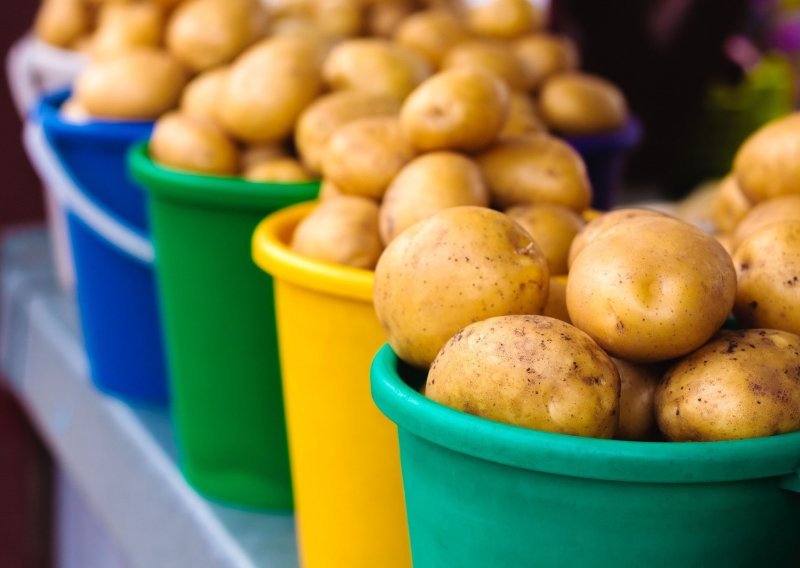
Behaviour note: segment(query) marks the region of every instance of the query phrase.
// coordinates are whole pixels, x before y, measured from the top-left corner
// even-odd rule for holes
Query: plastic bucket
[[[372,308],[373,272],[313,261],[293,253],[287,246],[296,225],[311,211],[315,204],[300,204],[273,214],[260,224],[253,237],[253,254],[257,264],[275,278],[275,301],[291,462],[300,557],[305,568],[386,568],[411,566],[397,442],[393,427],[371,402],[369,390],[369,365],[373,353],[386,340]]]
[[[418,568],[453,566],[462,568],[496,566],[580,567],[591,566],[736,566],[800,566],[800,505],[798,469],[800,462],[800,432],[767,438],[730,442],[698,443],[629,442],[576,437],[528,430],[495,422],[443,407],[414,390],[425,378],[398,361],[388,345],[379,351],[372,366],[372,391],[375,402],[398,426],[414,566]]]
[[[564,140],[572,146],[582,157],[586,164],[588,174],[593,190],[592,208],[603,211],[608,211],[614,206],[617,191],[623,179],[626,158],[641,138],[641,127],[638,121],[632,118],[621,129],[610,133],[576,136],[565,136]]]
[[[47,172],[46,184],[53,192],[57,201],[66,212],[77,279],[77,295],[81,324],[92,380],[100,390],[127,400],[162,405],[167,403],[166,375],[153,270],[153,249],[148,237],[107,211],[90,196],[83,193],[65,173],[45,136],[42,125],[34,120],[28,120],[24,137],[28,152],[40,172]],[[114,178],[108,178],[109,192],[115,188]]]
[[[133,147],[129,159],[132,174],[147,190],[156,251],[156,272],[164,324],[175,422],[183,472],[194,487],[207,496],[243,506],[289,510],[293,507],[271,279],[255,266],[250,255],[250,243],[255,227],[267,214],[291,204],[317,197],[319,182],[299,184],[257,184],[237,178],[196,175],[170,170],[152,162],[144,144]]]

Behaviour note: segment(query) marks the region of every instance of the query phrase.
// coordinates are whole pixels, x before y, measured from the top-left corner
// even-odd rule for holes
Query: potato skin
[[[215,124],[204,119],[191,117],[175,112],[163,115],[157,122],[149,143],[149,150],[154,161],[165,166],[192,172],[215,175],[232,175],[237,173],[239,166],[237,148]]]
[[[783,331],[759,329],[748,329],[739,331],[724,331],[700,349],[675,364],[665,375],[656,392],[655,405],[658,424],[662,433],[671,441],[715,441],[752,438],[780,434],[800,429],[800,337]]]
[[[571,324],[566,304],[566,294],[567,276],[551,276],[550,280],[548,296],[544,307],[542,311],[542,315],[554,318]]]
[[[623,440],[640,441],[652,440],[656,431],[656,425],[654,404],[655,392],[664,369],[658,365],[644,365],[636,364],[620,359],[612,358],[620,376],[620,399],[619,422],[615,438]]]
[[[627,102],[621,91],[612,83],[602,78],[584,73],[573,72],[558,75],[547,81],[542,88],[539,103],[542,115],[549,127],[565,134],[577,135],[592,134],[614,131],[622,127],[628,118]]]
[[[742,192],[733,175],[728,175],[719,185],[714,196],[712,204],[712,219],[715,226],[722,234],[729,234],[733,233],[737,226],[750,210],[752,205]]]
[[[511,90],[523,91],[529,87],[530,81],[527,70],[511,49],[502,43],[484,40],[467,40],[456,45],[446,54],[441,64],[442,69],[473,67],[492,72],[503,80]]]
[[[394,239],[385,250],[376,268],[374,294],[376,314],[394,350],[404,361],[421,368],[428,367],[442,346],[460,329],[471,323],[497,315],[541,313],[548,292],[549,278],[546,261],[535,243],[519,225],[502,213],[480,207],[465,206],[447,209],[414,225]]]
[[[519,92],[511,92],[508,116],[499,137],[502,138],[523,135],[540,132],[547,132],[547,127],[538,112],[534,101],[530,96],[525,93]]]
[[[243,177],[249,181],[262,182],[293,183],[311,182],[314,178],[305,170],[300,162],[290,157],[284,157],[264,161],[252,164],[243,170]]]
[[[800,334],[800,219],[770,224],[755,232],[736,249],[733,259],[737,271],[738,283],[734,312],[738,322],[745,326],[770,328]]]
[[[222,67],[207,71],[193,78],[186,86],[181,96],[180,109],[184,114],[204,118],[219,123],[218,116],[218,108],[219,100],[225,87],[228,74],[228,68]]]
[[[791,220],[800,220],[800,195],[789,195],[779,197],[757,204],[741,219],[732,235],[732,245],[734,252],[743,241],[763,227],[776,222]]]
[[[568,271],[567,258],[572,241],[584,225],[584,221],[581,216],[569,209],[556,205],[543,204],[541,205],[519,205],[506,210],[506,214],[519,223],[522,227],[528,231],[540,247],[547,260],[551,275],[566,275]]]
[[[488,419],[537,430],[573,435],[603,438],[612,438],[617,428],[619,396],[619,376],[611,360],[593,340],[575,327],[555,319],[536,315],[510,315],[492,318],[472,324],[455,334],[442,349],[431,366],[425,388],[425,396],[446,406]]]
[[[570,270],[567,288],[567,306],[573,323],[592,337],[612,356],[635,362],[663,361],[684,355],[701,346],[722,326],[732,309],[736,293],[736,274],[731,258],[715,238],[686,223],[669,217],[640,217],[625,221],[608,230],[584,249],[576,258]]]
[[[542,28],[544,24],[544,15],[528,0],[494,0],[490,2],[483,2],[467,3],[466,19],[472,31],[482,36],[500,39],[513,39],[533,32]]]
[[[398,43],[416,51],[428,60],[434,68],[438,68],[446,53],[455,45],[470,38],[470,34],[459,20],[447,10],[430,9],[413,14],[400,23],[394,34],[394,40]]]
[[[579,65],[579,56],[577,48],[568,37],[544,33],[540,33],[520,38],[513,43],[514,52],[526,68],[531,91],[537,92],[548,79],[560,73],[575,70]]]

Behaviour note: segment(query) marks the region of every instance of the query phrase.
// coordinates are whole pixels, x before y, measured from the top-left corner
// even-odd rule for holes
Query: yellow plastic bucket
[[[253,258],[260,268],[273,276],[278,335],[300,558],[305,568],[390,568],[411,566],[396,428],[371,401],[369,371],[372,357],[386,339],[373,311],[373,272],[314,261],[295,254],[287,245],[297,224],[312,211],[316,203],[305,203],[278,211],[261,222],[253,236]]]

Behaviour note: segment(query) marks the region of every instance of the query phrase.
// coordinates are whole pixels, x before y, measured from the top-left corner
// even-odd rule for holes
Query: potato
[[[542,311],[542,315],[554,318],[567,323],[571,323],[566,304],[566,292],[567,276],[551,276],[549,286],[549,291],[545,305]]]
[[[467,21],[471,30],[482,36],[503,39],[512,39],[525,35],[542,28],[544,24],[543,14],[528,0],[492,0],[479,2],[468,3],[466,12],[467,16]]]
[[[79,124],[91,122],[92,118],[90,114],[82,104],[82,103],[73,96],[64,101],[59,110],[59,115],[66,121]]]
[[[326,84],[334,90],[354,88],[367,91],[390,94],[402,100],[432,73],[432,68],[422,56],[411,50],[381,38],[362,38],[347,40],[334,47],[324,63],[323,74]]]
[[[340,189],[333,184],[330,180],[323,179],[321,184],[319,193],[318,197],[320,201],[326,200],[338,196],[343,195]]]
[[[537,92],[547,80],[560,73],[576,70],[579,66],[579,58],[578,51],[574,44],[568,37],[551,34],[537,34],[524,37],[513,43],[513,49],[519,59],[526,68],[530,89]]]
[[[252,145],[246,147],[241,151],[240,158],[241,168],[245,170],[260,163],[285,158],[290,158],[289,153],[281,142],[271,142]]]
[[[449,152],[433,152],[418,157],[405,166],[394,178],[385,194],[380,210],[379,224],[382,241],[387,244],[412,225],[450,207],[469,205],[489,207],[489,193],[479,169],[472,160],[460,154]]]
[[[491,420],[533,429],[570,435],[612,438],[617,428],[620,386],[618,374],[611,360],[593,340],[577,328],[558,320],[538,315],[509,315],[491,318],[471,324],[454,335],[441,350],[432,365],[425,386],[425,395],[435,401],[452,408]]]
[[[404,133],[419,151],[450,150],[474,151],[482,149],[494,141],[506,122],[510,101],[509,91],[504,82],[491,73],[476,68],[462,68],[443,71],[427,80],[414,91],[404,103],[400,117]]]
[[[403,21],[395,31],[394,38],[397,43],[415,51],[425,57],[434,68],[438,68],[447,52],[457,44],[470,38],[470,34],[459,20],[450,11],[431,9],[411,15]]]
[[[343,195],[327,199],[319,204],[310,215],[297,226],[291,242],[291,248],[300,255],[330,263],[365,269],[373,269],[383,249],[378,233],[378,206],[374,201],[360,197]]]
[[[400,101],[392,95],[351,90],[346,90],[326,95],[313,102],[300,116],[295,133],[295,143],[302,161],[308,170],[315,173],[320,173],[322,168],[322,158],[331,135],[342,126],[357,118],[376,116],[389,116],[398,114],[401,106]]]
[[[575,259],[582,250],[606,231],[612,227],[626,220],[639,217],[666,217],[666,214],[652,209],[642,208],[624,208],[606,213],[586,224],[578,235],[573,239],[568,256],[568,265],[571,267]]]
[[[218,115],[218,105],[230,70],[226,67],[220,67],[202,73],[191,80],[186,86],[181,97],[180,110],[185,114],[219,122]]]
[[[348,38],[360,35],[366,24],[361,4],[358,0],[317,0],[314,4],[314,22],[324,34],[337,38]]]
[[[154,119],[176,106],[186,81],[186,74],[183,68],[167,53],[150,48],[136,48],[105,59],[93,61],[78,77],[75,84],[75,97],[92,116],[110,119],[148,120]]]
[[[286,157],[267,160],[257,163],[251,165],[244,170],[243,177],[249,181],[262,182],[297,183],[308,182],[313,181],[313,177],[306,171],[298,160]]]
[[[654,437],[656,426],[654,403],[655,393],[663,370],[657,365],[644,365],[632,363],[621,359],[611,358],[619,373],[620,381],[619,420],[615,438],[623,440],[640,441],[650,440]]]
[[[542,87],[539,102],[541,114],[548,126],[562,133],[570,135],[578,135],[602,133],[617,130],[623,126],[628,118],[627,103],[623,94],[614,84],[600,77],[583,73],[573,72],[560,74],[548,80]]]
[[[511,49],[511,48],[501,43],[484,40],[469,40],[461,42],[448,51],[441,63],[441,69],[464,68],[476,67],[494,73],[506,83],[511,90],[526,90],[530,84],[527,70]]]
[[[732,242],[732,238],[730,235],[718,234],[713,234],[714,238],[721,244],[728,254],[732,257],[734,252]]]
[[[752,134],[740,147],[735,157],[733,172],[745,197],[754,204],[779,196],[800,193],[800,186],[797,182],[800,177],[800,162],[796,159],[800,152],[800,113],[795,113],[769,123]]]
[[[750,209],[752,205],[742,192],[734,176],[730,174],[721,181],[718,186],[712,204],[712,220],[717,230],[724,234],[731,234]]]
[[[248,46],[263,35],[265,23],[264,14],[258,2],[251,0],[190,0],[179,5],[167,25],[165,41],[168,49],[178,60],[194,71],[203,71],[231,61]]]
[[[526,204],[512,207],[505,212],[523,227],[533,238],[542,251],[547,261],[549,270],[551,275],[566,275],[568,270],[567,258],[572,241],[580,231],[584,224],[583,218],[571,210],[561,206],[548,204],[532,205]]]
[[[546,132],[547,128],[540,116],[537,110],[533,99],[526,94],[518,91],[511,93],[509,112],[505,123],[499,137],[502,138],[523,135],[540,132]]]
[[[791,220],[800,220],[800,195],[787,195],[762,202],[751,209],[738,224],[732,236],[732,243],[734,252],[742,242],[755,232],[763,227],[776,222]]]
[[[44,0],[37,13],[34,25],[34,34],[41,40],[56,47],[67,48],[89,32],[91,24],[90,12],[81,0]]]
[[[773,223],[754,232],[737,247],[732,258],[737,271],[738,285],[734,312],[739,323],[747,327],[762,327],[800,333],[800,219]]]
[[[322,54],[318,45],[296,37],[279,36],[264,40],[248,49],[231,67],[219,104],[219,116],[224,128],[240,139],[250,142],[268,142],[282,140],[290,136],[300,115],[321,90],[320,66]]]
[[[544,133],[536,133],[523,136],[503,139],[478,156],[477,160],[489,186],[493,202],[502,208],[520,204],[549,204],[560,205],[580,213],[591,203],[592,191],[585,165],[579,154],[565,142]]]
[[[411,0],[383,0],[385,1],[375,2],[368,7],[367,16],[367,28],[370,36],[383,37],[391,37],[406,18],[416,11],[417,5],[415,1]]]
[[[459,330],[471,323],[500,315],[541,313],[548,293],[549,277],[546,261],[537,245],[521,227],[504,214],[483,207],[464,206],[446,209],[418,223],[399,235],[388,245],[376,267],[374,295],[376,314],[395,353],[409,364],[423,368],[428,367],[444,344]]]
[[[572,322],[591,336],[612,356],[635,362],[656,362],[682,356],[701,346],[722,326],[732,309],[736,293],[736,273],[730,256],[714,238],[689,224],[669,217],[639,217],[624,221],[607,230],[587,246],[575,259],[570,269],[567,290],[567,305]]]
[[[345,193],[380,200],[394,177],[415,155],[414,149],[404,137],[397,117],[392,116],[363,117],[355,120],[337,129],[329,140],[326,151],[323,155],[323,174]]]
[[[800,430],[800,337],[780,330],[748,329],[739,331],[725,331],[700,349],[680,361],[669,370],[656,391],[655,404],[658,425],[663,434],[671,441],[714,441],[753,438],[780,434]]]
[[[154,161],[167,167],[199,173],[217,175],[232,175],[238,171],[238,157],[236,147],[215,124],[204,119],[186,116],[174,111],[163,116],[157,121],[149,143],[150,154]]]
[[[164,16],[162,10],[154,4],[142,2],[136,3],[108,3],[103,5],[99,13],[98,26],[91,39],[90,52],[95,57],[104,57],[128,50],[134,47],[157,47],[161,44],[164,25]]]

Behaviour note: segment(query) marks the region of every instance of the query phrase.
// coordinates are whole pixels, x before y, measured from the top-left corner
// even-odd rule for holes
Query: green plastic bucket
[[[800,501],[798,477],[800,462],[800,432],[752,440],[705,443],[631,442],[585,438],[540,432],[498,423],[441,406],[414,390],[425,378],[399,361],[388,346],[384,346],[373,361],[371,385],[374,402],[398,427],[402,468],[414,568],[470,567],[601,567],[800,566]]]
[[[145,145],[137,145],[129,153],[129,166],[134,177],[149,193],[149,212],[156,254],[156,278],[163,317],[175,428],[183,474],[199,492],[213,499],[245,507],[278,510],[291,510],[292,496],[272,291],[272,279],[256,267],[250,256],[252,232],[264,216],[286,206],[317,197],[318,183],[292,184],[251,183],[240,179],[189,174],[160,167],[149,158]]]

